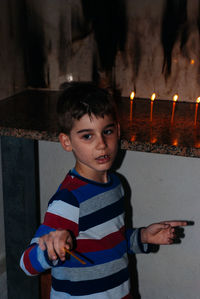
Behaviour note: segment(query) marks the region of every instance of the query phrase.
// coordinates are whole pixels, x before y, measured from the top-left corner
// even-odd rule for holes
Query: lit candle
[[[133,100],[135,96],[135,92],[133,90],[130,95],[130,100]]]
[[[171,125],[173,123],[175,110],[176,101],[178,100],[178,96],[176,93],[173,98],[173,105],[171,119]]]
[[[178,144],[178,139],[176,138],[175,137],[172,141],[172,145],[175,146],[179,145]]]
[[[200,97],[198,97],[196,101],[195,112],[195,116],[194,125],[196,126],[197,119],[198,109],[198,105],[200,102]]]
[[[151,101],[154,101],[156,97],[156,96],[155,92],[154,92],[151,97]]]
[[[153,145],[154,144],[157,142],[157,138],[156,137],[151,135],[150,141]]]
[[[130,95],[130,119],[132,122],[133,114],[133,100],[135,96],[135,92],[133,90]]]
[[[154,92],[151,97],[151,106],[150,115],[150,119],[151,123],[152,121],[153,117],[152,119],[153,111],[153,104],[156,97],[156,95]]]
[[[130,140],[131,142],[135,142],[136,138],[136,135],[132,135]]]

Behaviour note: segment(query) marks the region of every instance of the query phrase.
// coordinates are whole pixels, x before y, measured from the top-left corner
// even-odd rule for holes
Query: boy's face
[[[107,182],[107,172],[112,165],[116,156],[118,148],[118,143],[120,132],[119,126],[113,119],[111,115],[105,115],[103,119],[102,117],[96,118],[93,114],[91,118],[86,114],[79,120],[75,120],[74,124],[69,136],[64,134],[60,134],[60,141],[65,150],[69,151],[73,151],[76,159],[76,167],[75,167],[79,174],[89,179],[96,181],[103,182]]]

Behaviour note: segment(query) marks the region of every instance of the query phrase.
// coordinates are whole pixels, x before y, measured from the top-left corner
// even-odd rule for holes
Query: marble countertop
[[[58,128],[56,114],[56,104],[60,91],[32,90],[26,90],[23,92],[15,95],[4,100],[0,100],[0,136],[10,136],[28,138],[37,140],[58,141]]]
[[[158,100],[152,102],[148,99],[135,99],[131,101],[127,98],[116,98],[119,108],[119,115],[121,126],[121,148],[127,150],[166,154],[190,157],[200,157],[200,110],[200,104],[180,102],[173,103],[172,101]],[[34,90],[25,90],[25,91],[9,98],[0,101],[0,136],[10,136],[28,138],[37,140],[58,141],[58,129],[56,113],[56,104],[60,91]]]

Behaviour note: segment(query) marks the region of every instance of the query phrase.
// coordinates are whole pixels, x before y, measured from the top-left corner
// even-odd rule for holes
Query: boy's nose
[[[106,142],[105,138],[103,136],[99,136],[98,141],[98,149],[102,149],[106,148],[107,145]]]

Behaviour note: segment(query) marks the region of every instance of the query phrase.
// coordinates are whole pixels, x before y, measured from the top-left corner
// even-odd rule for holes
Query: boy
[[[58,102],[58,113],[61,130],[59,137],[62,147],[68,152],[72,151],[76,159],[75,167],[69,172],[56,193],[50,200],[43,224],[39,228],[28,249],[23,253],[20,264],[22,269],[29,275],[36,275],[50,268],[52,273],[52,280],[51,299],[61,298],[65,299],[70,298],[84,299],[89,298],[107,298],[120,299],[131,298],[129,286],[128,260],[127,253],[140,253],[149,251],[147,243],[160,244],[173,244],[174,232],[174,227],[188,224],[181,221],[159,223],[150,225],[146,228],[125,230],[123,202],[124,194],[122,186],[117,175],[109,172],[117,154],[120,131],[120,127],[117,119],[115,106],[110,96],[107,92],[88,83],[77,83],[64,90]],[[84,260],[86,264],[82,264],[74,257],[66,258],[66,250],[76,250]]]

